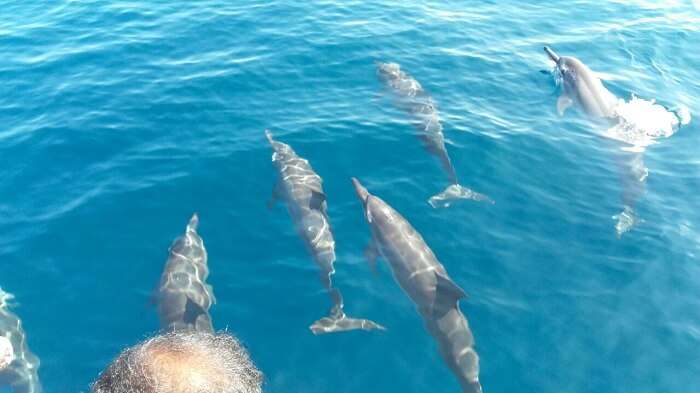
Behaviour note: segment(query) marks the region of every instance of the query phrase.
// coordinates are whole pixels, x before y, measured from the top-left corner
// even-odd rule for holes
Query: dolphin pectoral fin
[[[461,199],[467,199],[477,201],[486,202],[492,204],[496,204],[491,198],[484,194],[479,193],[459,184],[451,184],[443,191],[429,198],[428,203],[434,208],[445,208],[450,207],[453,201]]]
[[[350,318],[344,315],[338,318],[326,317],[320,319],[312,324],[309,328],[315,336],[323,334],[348,331],[353,330],[363,330],[367,331],[376,330],[386,330],[385,327],[373,321],[366,319],[360,319]]]
[[[567,95],[563,94],[557,99],[557,113],[562,117],[567,108],[571,106],[573,102],[571,98]]]
[[[267,208],[271,210],[276,204],[280,199],[281,195],[281,186],[280,182],[276,182],[270,197],[266,204]]]
[[[468,297],[465,291],[461,288],[448,277],[440,273],[436,273],[436,277],[437,281],[436,286],[436,297],[435,302],[437,304],[449,307],[455,305],[460,299]]]
[[[364,251],[365,258],[366,258],[372,272],[375,276],[378,275],[377,264],[377,259],[379,254],[376,245],[374,241],[370,241],[370,242],[366,247]]]

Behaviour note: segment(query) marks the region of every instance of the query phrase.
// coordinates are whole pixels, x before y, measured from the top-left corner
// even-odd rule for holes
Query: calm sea
[[[559,91],[542,45],[579,58],[602,76],[611,91],[627,101],[636,96],[691,115],[700,114],[700,4],[696,1],[551,1],[533,4],[509,0],[471,2],[251,1],[3,1],[0,10],[0,287],[16,296],[14,310],[23,320],[31,349],[41,358],[40,376],[47,393],[87,392],[96,375],[123,348],[158,331],[157,315],[149,300],[166,259],[168,247],[196,210],[201,218],[200,231],[209,252],[210,277],[218,302],[212,309],[215,328],[233,331],[245,344],[266,376],[266,393],[455,392],[459,390],[414,307],[395,282],[385,262],[374,276],[362,256],[370,235],[349,179],[353,175],[404,215],[419,230],[452,277],[470,296],[460,303],[475,335],[484,392],[555,393],[700,393],[700,132],[695,119],[646,149],[643,160],[650,174],[634,209],[643,222],[618,239],[613,216],[622,211],[624,186],[618,163],[621,144],[604,137],[576,109],[558,117],[555,107]],[[347,314],[370,318],[387,326],[388,331],[312,336],[307,326],[327,313],[330,303],[318,279],[318,274],[283,207],[266,208],[276,178],[263,129],[297,149],[323,178],[338,249],[336,284],[344,292]],[[396,61],[422,84],[438,105],[450,155],[462,183],[495,199],[495,205],[464,201],[445,209],[432,209],[425,200],[448,185],[437,160],[423,149],[406,114],[398,108],[377,79],[375,61]]]

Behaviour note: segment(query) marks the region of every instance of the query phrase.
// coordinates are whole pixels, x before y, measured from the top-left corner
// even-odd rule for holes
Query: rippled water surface
[[[156,311],[149,303],[173,239],[180,234],[193,211],[199,212],[217,303],[211,310],[215,328],[232,330],[247,346],[266,377],[266,392],[457,392],[458,384],[439,356],[414,307],[382,262],[375,277],[362,257],[369,233],[349,179],[353,175],[402,213],[420,231],[453,278],[470,296],[460,304],[472,327],[481,361],[481,379],[485,392],[695,393],[700,385],[700,134],[695,119],[646,149],[643,159],[650,176],[635,208],[642,223],[617,239],[613,217],[621,211],[625,184],[617,164],[621,143],[605,137],[576,109],[559,118],[555,106],[559,91],[542,45],[579,58],[600,74],[611,91],[621,98],[639,97],[697,117],[700,112],[700,6],[697,2],[595,1],[549,1],[538,5],[506,0],[480,2],[351,2],[161,1],[157,2],[61,1],[29,2],[3,1],[0,26],[0,287],[15,295],[13,312],[22,317],[31,349],[41,358],[40,376],[47,393],[86,392],[99,371],[123,348],[158,330]],[[336,284],[344,292],[347,313],[377,320],[389,330],[312,336],[307,325],[326,314],[330,303],[318,280],[318,270],[304,249],[284,208],[265,208],[276,179],[263,129],[268,128],[308,159],[323,179],[338,249]],[[424,150],[406,113],[397,107],[377,78],[375,61],[396,61],[422,84],[438,105],[449,152],[462,183],[495,199],[494,205],[463,200],[447,209],[434,209],[425,201],[448,184],[437,160]]]

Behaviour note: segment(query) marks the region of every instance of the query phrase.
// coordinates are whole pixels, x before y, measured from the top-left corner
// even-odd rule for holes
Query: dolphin
[[[615,125],[621,120],[616,112],[620,99],[607,89],[593,71],[577,58],[557,55],[551,48],[545,46],[544,50],[550,59],[555,62],[557,73],[562,85],[562,92],[557,101],[557,112],[561,117],[573,103],[577,103],[591,119],[605,122],[609,125]],[[643,220],[637,217],[633,207],[645,191],[645,182],[648,175],[648,170],[644,165],[642,152],[634,151],[622,153],[617,158],[623,185],[623,211],[613,217],[617,222],[615,227],[618,238]]]
[[[333,305],[329,316],[319,319],[310,326],[310,330],[316,335],[320,334],[360,329],[365,330],[385,330],[384,327],[370,320],[351,318],[344,313],[341,291],[333,286],[331,278],[335,272],[334,263],[336,259],[335,250],[335,243],[327,212],[326,196],[322,188],[322,179],[312,168],[308,161],[298,156],[289,145],[274,140],[270,131],[266,129],[265,134],[273,150],[272,161],[278,172],[278,179],[270,206],[278,199],[283,199],[299,234],[320,270],[321,282],[330,295]]]
[[[557,101],[557,111],[561,116],[575,101],[590,117],[607,119],[611,121],[616,121],[615,107],[617,106],[619,99],[605,87],[600,79],[595,75],[593,71],[577,58],[558,55],[550,48],[545,45],[544,49],[550,59],[556,63],[556,68],[560,75],[563,87],[562,93]]]
[[[432,197],[427,201],[435,208],[440,207],[449,207],[454,199],[469,199],[494,203],[488,196],[481,194],[459,184],[456,172],[446,149],[443,130],[436,104],[423,88],[417,80],[402,70],[398,64],[377,62],[377,72],[380,80],[393,91],[398,100],[399,107],[413,116],[422,142],[427,151],[438,157],[447,176],[450,184],[444,191]]]
[[[371,265],[375,264],[376,258],[380,255],[388,262],[395,280],[417,307],[428,331],[436,341],[442,358],[457,378],[464,393],[481,393],[482,389],[479,379],[479,358],[474,348],[474,339],[467,320],[458,307],[458,301],[466,296],[465,292],[450,278],[445,268],[439,261],[420,235],[406,219],[381,199],[371,194],[367,190],[356,178],[351,179],[356,192],[363,205],[364,214],[372,232],[372,242],[366,253]]]
[[[11,348],[5,348],[5,356],[10,357],[0,361],[0,390],[4,391],[4,387],[10,387],[13,393],[42,393],[42,387],[38,375],[40,360],[36,355],[32,353],[27,344],[26,334],[22,327],[22,323],[18,316],[10,311],[8,303],[14,297],[10,294],[5,292],[0,288],[0,342],[4,347],[9,343]]]
[[[194,214],[189,221],[184,234],[175,239],[169,250],[169,255],[162,274],[156,296],[161,329],[166,332],[175,331],[194,331],[213,332],[213,327],[209,309],[215,301],[212,287],[205,282],[209,274],[207,260],[207,253],[202,239],[196,231],[199,221],[198,215]]]

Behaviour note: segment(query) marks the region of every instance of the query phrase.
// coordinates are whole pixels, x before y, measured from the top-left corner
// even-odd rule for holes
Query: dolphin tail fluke
[[[199,224],[199,218],[197,213],[194,213],[190,219],[186,228],[187,233],[188,232],[196,232],[197,228]]]
[[[492,204],[496,203],[491,198],[484,194],[479,193],[459,184],[452,184],[443,191],[429,198],[428,203],[434,208],[448,208],[455,200],[465,199],[486,202]]]
[[[376,330],[386,330],[385,327],[373,321],[366,319],[361,319],[351,318],[343,314],[337,317],[331,316],[322,318],[315,322],[309,327],[313,334],[317,335],[355,330],[363,330],[367,331]]]
[[[615,228],[617,237],[620,238],[624,234],[628,232],[640,224],[644,222],[636,213],[631,206],[625,206],[622,212],[618,214],[613,216],[613,219],[616,220]]]
[[[475,381],[466,381],[461,383],[461,387],[462,393],[481,393],[483,392],[482,387],[479,381],[477,380]]]

